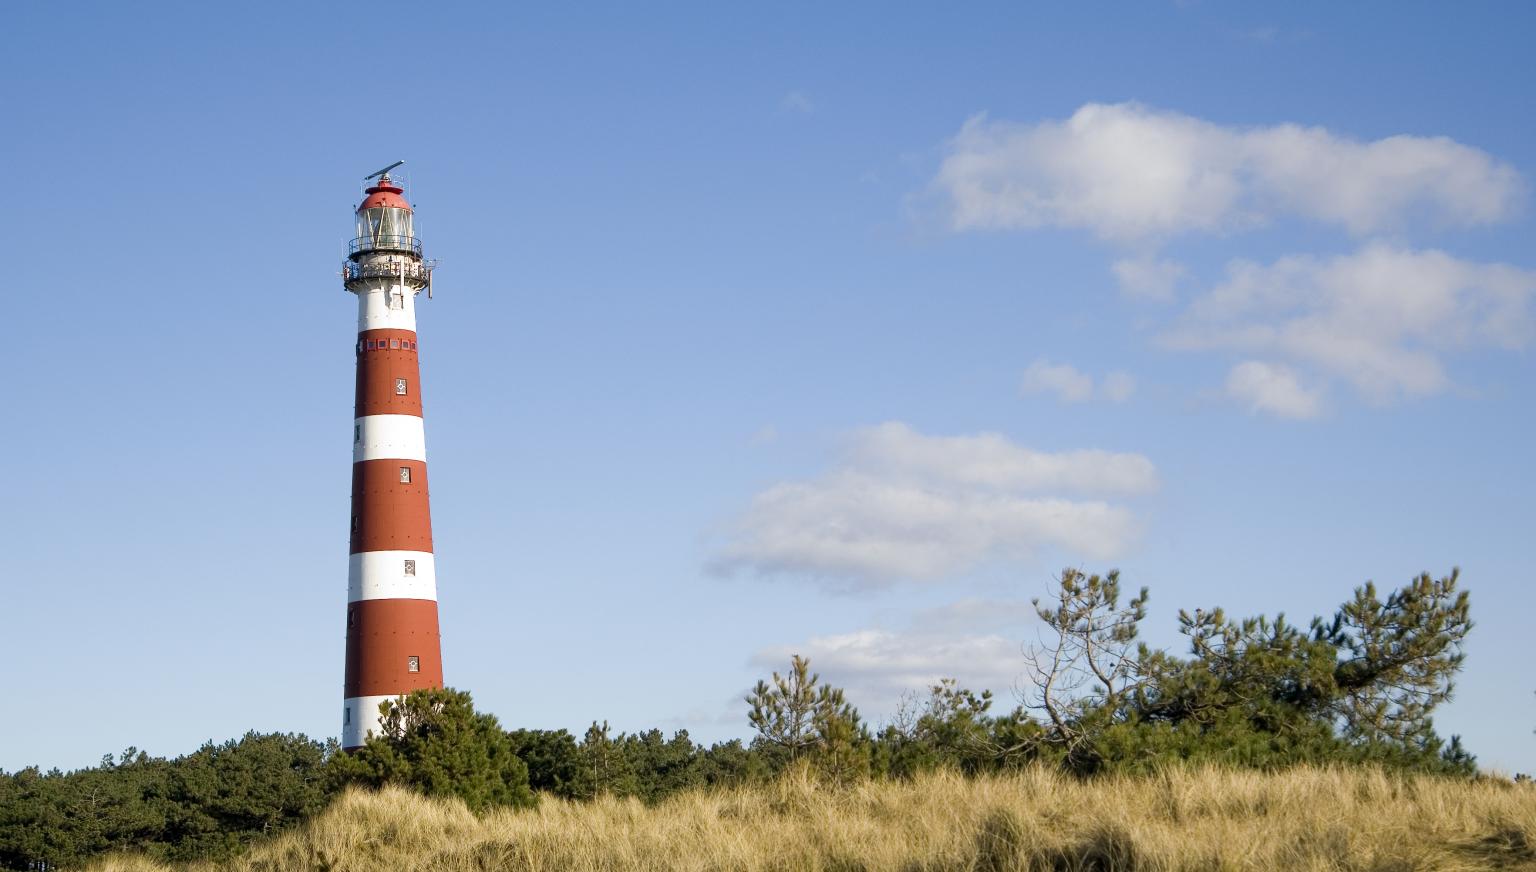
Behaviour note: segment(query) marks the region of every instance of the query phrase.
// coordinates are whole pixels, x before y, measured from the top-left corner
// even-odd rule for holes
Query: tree
[[[1430,716],[1436,707],[1451,698],[1455,676],[1465,659],[1462,644],[1471,627],[1469,593],[1456,590],[1460,571],[1454,568],[1449,576],[1436,580],[1425,572],[1381,602],[1373,582],[1356,589],[1353,599],[1341,607],[1330,624],[1314,621],[1314,637],[1331,643],[1341,654],[1333,675],[1341,693],[1334,707],[1352,740],[1420,744],[1433,734]]]
[[[1032,684],[1025,706],[1040,715],[1043,734],[1032,736],[1026,727],[1013,750],[1040,755],[1061,754],[1068,767],[1078,772],[1151,767],[1173,758],[1258,766],[1355,760],[1453,772],[1472,772],[1473,761],[1454,737],[1448,746],[1434,734],[1430,714],[1451,695],[1454,675],[1463,662],[1462,643],[1471,627],[1469,597],[1457,589],[1458,573],[1436,580],[1424,573],[1382,601],[1373,584],[1366,584],[1328,620],[1314,618],[1309,631],[1286,620],[1285,614],[1231,620],[1220,608],[1179,612],[1180,631],[1190,640],[1187,658],[1133,644],[1145,612],[1146,590],[1121,606],[1118,573],[1092,577],[1070,569],[1063,571],[1051,606],[1035,605],[1046,630],[1041,643],[1027,651]]]
[[[905,776],[936,768],[949,768],[971,774],[993,767],[998,761],[1000,749],[993,743],[993,717],[988,714],[994,700],[991,691],[974,692],[961,686],[952,678],[945,678],[930,687],[926,700],[914,695],[904,699],[893,720],[881,734],[880,769],[887,774]]]
[[[1190,639],[1192,659],[1184,660],[1159,652],[1147,652],[1140,661],[1144,681],[1137,690],[1132,715],[1140,723],[1159,724],[1200,740],[1199,746],[1186,744],[1192,753],[1208,754],[1211,748],[1245,748],[1242,762],[1352,759],[1455,772],[1472,772],[1473,761],[1454,737],[1448,747],[1434,734],[1430,715],[1451,693],[1454,675],[1463,661],[1462,643],[1471,626],[1469,595],[1456,590],[1459,573],[1437,580],[1422,574],[1381,602],[1373,584],[1366,584],[1328,620],[1315,618],[1308,633],[1280,616],[1230,620],[1221,609],[1179,613],[1181,631]]]
[[[606,720],[600,724],[594,721],[586,732],[578,749],[580,760],[576,791],[577,796],[588,799],[602,795],[629,796],[637,793],[636,779],[622,750],[622,735],[616,739],[610,736],[610,726]]]
[[[792,761],[816,744],[815,722],[819,704],[818,691],[819,674],[809,673],[809,660],[796,654],[792,656],[791,668],[787,676],[782,676],[776,671],[772,673],[773,686],[760,679],[745,700],[750,706],[749,723],[757,730],[759,742],[783,751]]]
[[[333,773],[340,782],[378,786],[395,783],[433,796],[453,796],[462,799],[471,810],[480,811],[493,806],[533,806],[537,800],[529,787],[527,767],[517,754],[518,746],[502,729],[493,715],[476,712],[469,693],[446,688],[417,690],[408,695],[381,703],[381,734],[371,736],[365,745],[354,752],[335,756]]]
[[[519,729],[508,733],[517,754],[528,768],[530,788],[535,791],[546,792],[565,798],[576,798],[580,796],[581,754],[575,738],[565,729],[555,731]]]
[[[635,795],[648,803],[654,803],[670,795],[703,784],[703,775],[696,767],[701,751],[685,730],[678,730],[667,740],[661,730],[655,728],[638,733],[621,736],[619,746],[635,783]]]
[[[1130,650],[1146,612],[1147,588],[1121,606],[1119,571],[1090,575],[1069,567],[1058,576],[1051,606],[1042,606],[1038,598],[1031,601],[1044,625],[1040,641],[1026,650],[1026,664],[1033,690],[1026,707],[1043,712],[1054,740],[1073,752],[1080,743],[1092,737],[1089,732],[1118,710],[1123,696],[1133,690],[1139,678],[1139,665]]]
[[[857,711],[846,699],[842,689],[820,684],[820,675],[809,672],[809,659],[793,654],[789,674],[772,673],[773,685],[760,679],[745,700],[750,705],[749,722],[759,733],[753,745],[792,762],[809,757],[827,774],[837,780],[845,780],[869,771],[870,739]]]
[[[92,857],[111,850],[138,851],[160,860],[226,859],[262,834],[290,826],[323,807],[329,798],[324,771],[332,746],[292,734],[252,734],[217,745],[209,743],[193,753],[169,761],[130,747],[115,758],[108,754],[98,766],[66,773],[28,768],[12,775],[0,774],[0,868],[33,870],[83,866]]]
[[[694,763],[694,769],[705,784],[713,786],[733,786],[764,778],[768,775],[762,756],[754,753],[737,738],[729,741],[717,743],[706,749],[700,749]]]
[[[261,734],[249,731],[243,738],[218,744],[206,743],[197,752],[178,759],[171,768],[166,795],[175,808],[167,825],[168,839],[176,844],[170,855],[174,859],[213,858],[233,855],[253,838],[290,827],[322,809],[330,798],[324,764],[338,749],[296,734]]]

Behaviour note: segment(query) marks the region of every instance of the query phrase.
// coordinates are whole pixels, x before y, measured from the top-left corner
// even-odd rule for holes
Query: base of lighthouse
[[[341,740],[342,747],[347,750],[353,750],[364,745],[370,734],[376,735],[380,734],[380,706],[384,701],[398,698],[390,695],[352,697],[344,700],[343,726]]]

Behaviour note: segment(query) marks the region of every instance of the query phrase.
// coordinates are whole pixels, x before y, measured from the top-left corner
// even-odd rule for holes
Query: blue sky
[[[1460,565],[1477,620],[1456,699],[1436,719],[1491,767],[1536,770],[1536,699],[1526,646],[1535,605],[1531,347],[1536,333],[1530,44],[1536,13],[1526,4],[1287,4],[1191,3],[1108,5],[584,7],[264,5],[258,15],[199,4],[34,6],[14,11],[0,41],[11,334],[4,534],[7,717],[0,718],[0,767],[85,765],[131,744],[168,755],[252,729],[337,734],[341,686],[355,305],[336,277],[363,175],[401,157],[439,290],[418,312],[447,678],[511,726],[687,729],[707,741],[747,734],[742,691],[793,652],[804,653],[877,724],[906,688],[947,673],[1010,698],[1034,624],[1027,604],[1063,565],[1110,569],[1153,591],[1145,637],[1176,648],[1179,607],[1327,615],[1367,578],[1389,587]]]

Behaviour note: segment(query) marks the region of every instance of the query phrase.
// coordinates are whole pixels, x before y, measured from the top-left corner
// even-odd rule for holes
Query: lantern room
[[[395,184],[385,173],[379,177],[376,184],[366,189],[367,196],[356,210],[356,236],[349,246],[348,256],[355,261],[364,254],[394,252],[421,256],[421,244],[414,234],[412,209],[403,197],[403,189]]]

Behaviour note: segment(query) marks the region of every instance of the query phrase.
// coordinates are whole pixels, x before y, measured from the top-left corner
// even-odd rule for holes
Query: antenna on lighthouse
[[[376,172],[364,177],[364,181],[370,180],[374,178],[383,176],[393,169],[405,163],[403,159],[395,162]]]

